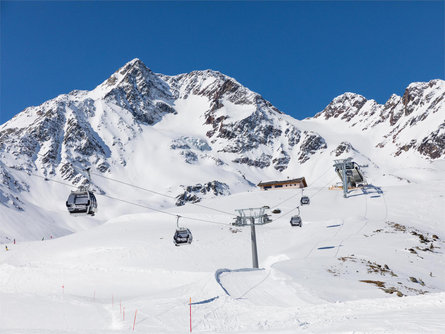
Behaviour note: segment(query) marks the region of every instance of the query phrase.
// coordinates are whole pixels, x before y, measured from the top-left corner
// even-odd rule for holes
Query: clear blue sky
[[[312,2],[298,1],[268,2],[155,2],[151,1],[123,2],[30,2],[1,1],[1,66],[0,125],[28,106],[37,105],[60,94],[76,89],[91,90],[129,60],[138,57],[155,72],[172,75],[199,69],[214,69],[233,77],[252,90],[261,94],[279,109],[299,119],[311,116],[321,110],[336,96],[347,91],[356,92],[383,104],[392,93],[402,94],[409,82],[444,78],[444,1],[366,2]]]

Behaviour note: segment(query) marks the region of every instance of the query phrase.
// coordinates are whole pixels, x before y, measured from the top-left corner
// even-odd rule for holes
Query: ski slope
[[[369,187],[365,190],[355,190],[344,200],[342,191],[330,190],[326,187],[308,187],[305,192],[311,199],[311,205],[301,207],[303,227],[291,227],[289,221],[298,205],[301,190],[251,191],[205,201],[200,204],[223,211],[227,214],[192,205],[164,210],[172,214],[148,212],[118,215],[100,226],[94,224],[82,231],[62,237],[40,241],[7,243],[9,250],[0,252],[0,333],[118,333],[132,331],[136,309],[135,333],[189,333],[189,301],[191,297],[193,332],[298,333],[390,332],[394,333],[445,332],[443,317],[445,313],[444,204],[445,179],[438,173],[432,182],[420,182],[396,186]],[[281,209],[281,214],[272,214],[273,222],[256,228],[260,269],[251,271],[250,227],[232,227],[234,209],[265,206]],[[176,214],[181,215],[180,224],[192,229],[194,240],[190,246],[174,247],[172,239],[176,226]],[[99,202],[99,210],[106,210],[104,203]]]

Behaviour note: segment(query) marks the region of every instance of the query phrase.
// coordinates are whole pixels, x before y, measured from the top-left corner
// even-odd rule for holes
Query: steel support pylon
[[[252,257],[252,264],[253,268],[259,268],[258,259],[257,247],[256,238],[255,222],[255,218],[253,217],[250,218],[251,222],[251,237]]]

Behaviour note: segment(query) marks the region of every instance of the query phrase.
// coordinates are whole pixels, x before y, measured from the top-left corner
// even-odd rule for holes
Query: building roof
[[[301,183],[303,183],[304,186],[307,187],[307,183],[306,182],[305,177],[300,177],[302,178],[291,179],[280,181],[276,181],[260,182],[257,186],[261,187],[268,186],[284,184]]]

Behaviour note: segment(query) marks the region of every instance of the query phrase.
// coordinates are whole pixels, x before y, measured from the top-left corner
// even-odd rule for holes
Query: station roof
[[[290,179],[279,181],[273,181],[261,182],[256,186],[260,187],[276,185],[280,185],[298,183],[303,183],[304,187],[307,187],[307,184],[304,176],[300,178]]]

